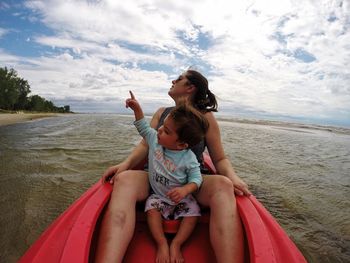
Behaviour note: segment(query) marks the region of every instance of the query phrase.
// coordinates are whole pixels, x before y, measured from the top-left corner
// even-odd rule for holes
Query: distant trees
[[[0,108],[11,110],[15,110],[21,108],[25,106],[26,100],[28,93],[30,93],[30,89],[29,85],[27,81],[22,79],[17,76],[17,72],[13,69],[7,70],[6,66],[4,69],[0,67]]]
[[[13,111],[23,110],[43,112],[59,112],[61,113],[70,112],[70,106],[66,105],[63,107],[59,107],[55,106],[52,102],[45,99],[38,95],[33,95],[28,97],[28,95],[31,91],[27,80],[20,78],[17,73],[13,68],[9,70],[5,67],[6,68],[0,68],[0,109],[8,110]]]

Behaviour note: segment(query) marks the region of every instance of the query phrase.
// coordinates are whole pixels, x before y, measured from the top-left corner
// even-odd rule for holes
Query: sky
[[[131,89],[147,113],[152,113],[159,107],[174,104],[167,93],[171,85],[171,81],[190,67],[199,71],[208,78],[210,90],[218,97],[219,114],[232,117],[276,120],[346,126],[350,126],[350,0],[272,0],[260,1],[238,0],[193,0],[189,1],[145,0],[122,1],[118,0],[70,0],[20,1],[0,0],[0,67],[14,68],[22,78],[28,80],[32,92],[54,102],[58,106],[69,105],[74,112],[97,112],[120,113],[126,112],[124,102]]]

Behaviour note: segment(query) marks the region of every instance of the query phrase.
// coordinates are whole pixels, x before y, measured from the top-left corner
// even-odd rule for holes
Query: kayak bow
[[[80,263],[93,261],[100,223],[112,191],[112,186],[99,181],[87,191],[53,222],[32,246],[28,250],[18,262],[23,263],[33,262],[37,263],[56,262],[66,263],[71,262]],[[246,262],[257,263],[267,263],[282,262],[286,263],[307,262],[293,242],[273,217],[253,195],[250,196],[236,196],[238,210],[244,227],[246,239]],[[184,244],[183,253],[186,262],[215,262],[215,256],[209,242],[209,211],[205,211],[190,239]],[[155,262],[156,248],[148,229],[144,211],[138,211],[134,235],[123,262]],[[210,170],[215,171],[214,167],[209,157],[205,155],[205,163]],[[174,222],[169,222],[169,229]],[[138,257],[142,253],[142,260]]]

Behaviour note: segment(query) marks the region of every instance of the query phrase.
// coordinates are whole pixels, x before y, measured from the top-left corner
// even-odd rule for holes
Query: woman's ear
[[[189,93],[194,93],[196,89],[196,87],[192,84],[191,84],[187,86],[186,92]]]

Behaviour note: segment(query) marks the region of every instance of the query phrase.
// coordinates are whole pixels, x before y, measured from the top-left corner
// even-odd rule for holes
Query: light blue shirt
[[[149,146],[149,152],[148,156],[149,162],[149,181],[154,192],[154,193],[159,195],[166,199],[169,204],[175,204],[165,195],[169,190],[189,183],[196,183],[199,189],[202,182],[202,176],[200,170],[200,166],[194,153],[189,149],[182,150],[178,151],[174,150],[169,150],[158,144],[157,131],[151,127],[144,118],[134,122],[134,124],[141,136],[145,138]]]

